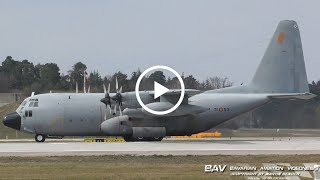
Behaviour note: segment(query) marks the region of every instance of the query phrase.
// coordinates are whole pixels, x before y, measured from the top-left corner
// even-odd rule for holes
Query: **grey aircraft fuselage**
[[[105,105],[99,101],[104,97],[103,93],[52,93],[48,94],[40,94],[24,99],[27,103],[23,106],[18,107],[17,111],[21,117],[21,131],[37,134],[43,134],[55,136],[91,136],[114,135],[101,131],[101,125],[105,120],[105,114],[107,120],[114,117],[119,116],[119,111],[114,115],[107,110]],[[184,116],[166,116],[155,118],[145,118],[132,121],[134,127],[166,127],[166,135],[189,135],[207,130],[227,120],[265,104],[271,100],[267,94],[230,94],[226,95],[222,94],[204,92],[189,98],[189,104],[204,107],[209,110],[197,115],[187,114]],[[135,92],[129,92],[123,96],[130,96],[134,97],[129,102],[131,107],[136,105],[136,108],[141,108],[135,97]],[[33,102],[29,99],[38,99],[38,107],[28,107]],[[145,100],[149,97],[149,102],[153,101],[152,95],[141,95]],[[29,113],[32,110],[32,117],[28,117],[25,112]],[[149,93],[144,91],[144,94]]]

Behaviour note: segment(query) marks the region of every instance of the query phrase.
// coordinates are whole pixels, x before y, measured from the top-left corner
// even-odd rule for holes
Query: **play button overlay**
[[[154,99],[155,99],[159,97],[169,91],[169,89],[158,83],[159,82],[154,81]]]
[[[185,92],[185,88],[184,83],[182,79],[178,73],[173,69],[167,66],[159,65],[155,66],[153,66],[145,70],[139,77],[136,84],[135,89],[136,97],[139,103],[142,107],[143,109],[152,114],[159,115],[163,115],[168,114],[172,112],[178,108],[182,102],[184,98]],[[180,97],[177,103],[171,108],[167,110],[161,111],[156,111],[151,109],[145,105],[142,101],[140,97],[139,90],[139,88],[141,81],[146,74],[150,72],[159,69],[165,70],[169,71],[175,75],[178,79],[180,83],[181,91]],[[154,82],[154,99],[156,99],[161,96],[164,95],[170,91],[169,89],[155,81]]]

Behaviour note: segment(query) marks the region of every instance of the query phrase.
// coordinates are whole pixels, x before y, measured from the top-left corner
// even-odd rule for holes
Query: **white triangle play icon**
[[[155,99],[169,91],[169,89],[160,84],[155,81],[154,82],[154,99]]]

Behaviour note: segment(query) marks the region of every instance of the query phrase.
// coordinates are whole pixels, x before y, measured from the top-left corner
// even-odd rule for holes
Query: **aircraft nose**
[[[14,113],[10,113],[5,116],[3,120],[3,124],[8,127],[18,130],[20,130],[21,126],[21,116],[16,112],[12,112]]]

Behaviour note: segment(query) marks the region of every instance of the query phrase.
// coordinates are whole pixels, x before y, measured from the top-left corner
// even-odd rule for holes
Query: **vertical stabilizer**
[[[284,20],[279,23],[277,28],[271,40],[259,66],[250,85],[250,89],[257,93],[298,93],[309,92],[306,72],[301,42],[299,29],[297,23],[294,21],[288,20]]]

